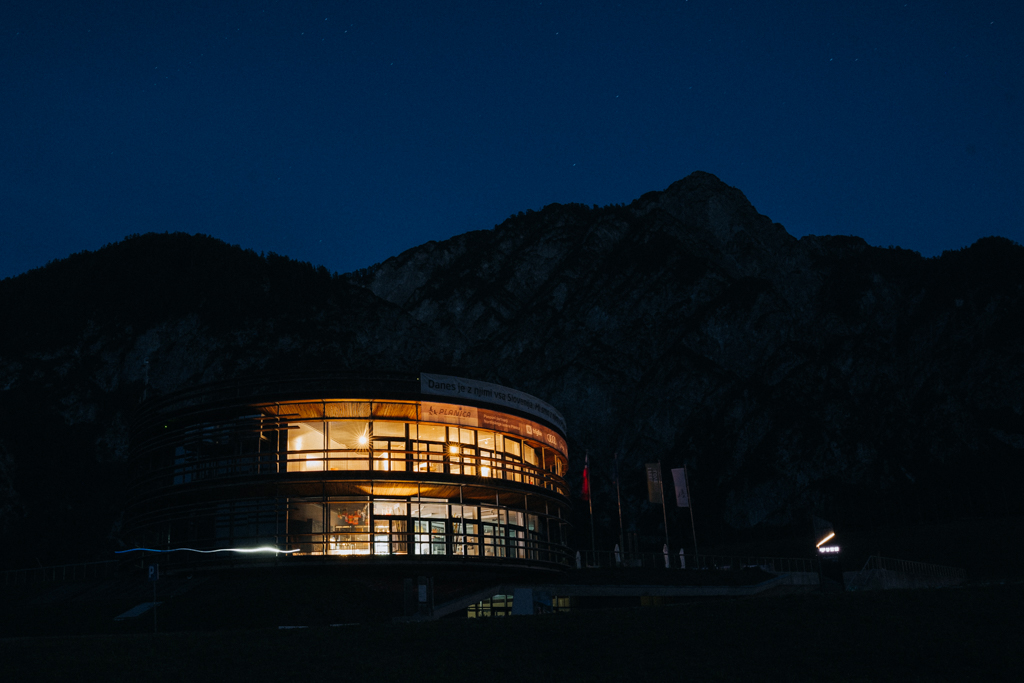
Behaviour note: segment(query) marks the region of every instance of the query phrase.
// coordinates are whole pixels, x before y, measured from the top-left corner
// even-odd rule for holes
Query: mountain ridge
[[[200,382],[275,371],[377,367],[392,370],[441,370],[526,390],[559,408],[569,422],[573,482],[580,472],[582,452],[590,452],[595,496],[611,496],[613,455],[619,454],[626,525],[656,538],[662,513],[645,502],[643,462],[689,467],[707,535],[727,536],[731,530],[795,525],[811,510],[850,525],[890,524],[900,520],[931,522],[961,515],[1009,515],[1024,511],[1010,492],[1024,481],[1020,450],[1024,450],[1024,248],[1001,237],[926,260],[910,250],[873,248],[854,236],[791,236],[714,175],[699,172],[621,207],[555,204],[511,217],[498,226],[415,247],[367,269],[340,276],[272,254],[261,256],[201,235],[141,235],[0,282],[0,315],[13,324],[0,337],[0,535],[6,544],[38,545],[71,515],[81,521],[65,554],[81,557],[122,544],[118,520],[130,415],[141,399]],[[611,508],[594,510],[603,529],[618,529]],[[681,529],[678,510],[669,509],[670,528]],[[944,501],[961,500],[958,513]]]

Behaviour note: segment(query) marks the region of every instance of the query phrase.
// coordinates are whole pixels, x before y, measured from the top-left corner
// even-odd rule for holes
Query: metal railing
[[[106,578],[116,574],[121,563],[116,560],[89,562],[0,571],[3,585],[7,586],[43,582],[71,581],[91,579]]]
[[[809,572],[818,573],[820,564],[818,558],[786,558],[755,556],[727,556],[721,555],[669,554],[646,552],[625,553],[612,551],[579,551],[579,569],[603,568],[608,569],[628,569],[632,568],[661,569],[723,570],[760,569],[768,573],[777,574],[793,572]]]
[[[505,454],[487,455],[488,451],[463,446],[461,453],[392,449],[383,449],[296,451],[236,452],[222,455],[212,454],[182,456],[175,461],[155,462],[133,482],[131,492],[139,496],[156,489],[167,489],[232,478],[255,483],[268,478],[299,474],[329,477],[360,478],[359,472],[372,479],[382,480],[397,476],[428,480],[433,474],[473,478],[474,483],[482,480],[487,484],[499,487],[508,482],[533,486],[568,497],[569,491],[564,478],[538,464],[516,460]]]
[[[966,571],[961,568],[884,557],[875,555],[869,557],[864,566],[847,584],[847,590],[879,590],[914,588],[932,588],[958,585],[966,580]]]

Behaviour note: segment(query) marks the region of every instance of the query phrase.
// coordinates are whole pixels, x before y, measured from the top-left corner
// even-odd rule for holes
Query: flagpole
[[[662,467],[660,459],[658,462],[658,473],[661,480],[660,484],[662,501],[664,526],[665,530],[665,543],[666,549],[668,548],[669,540],[667,521],[667,502],[664,489],[664,480]]]
[[[695,556],[695,560],[699,553],[694,521],[693,506],[693,496],[689,486],[688,479],[687,469],[685,466],[681,468],[671,470],[672,475],[675,483],[677,505],[680,507],[688,507],[691,521],[691,530],[693,534]],[[677,473],[681,473],[681,482],[677,478]],[[681,548],[680,553],[683,552]]]
[[[616,491],[618,508],[618,512],[620,527],[620,552],[625,552],[624,531],[622,516],[621,498],[619,484],[618,455],[618,451],[616,451],[614,456],[615,476]]]
[[[695,548],[695,560],[699,554],[695,529],[693,510],[693,495],[688,483],[688,475],[685,468],[683,469],[684,481],[687,491],[687,495],[691,520],[691,530],[692,530]]]
[[[593,505],[593,487],[590,481],[589,464],[589,455],[587,452],[585,468],[587,472],[588,482],[588,499],[591,525],[592,547],[592,551],[594,554],[593,561],[597,563],[596,552],[596,545],[594,528]]]

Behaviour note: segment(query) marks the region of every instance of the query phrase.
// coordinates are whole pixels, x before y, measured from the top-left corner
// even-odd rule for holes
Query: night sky
[[[1024,243],[1024,4],[1017,0],[957,2],[678,0],[674,2],[462,2],[86,1],[11,0],[0,4],[0,277],[11,276],[73,253],[148,231],[202,232],[254,250],[278,252],[341,272],[365,267],[424,242],[493,226],[515,213],[552,203],[621,204],[702,169],[741,189],[758,209],[795,234],[855,234],[878,246],[898,245],[932,256],[996,233]]]

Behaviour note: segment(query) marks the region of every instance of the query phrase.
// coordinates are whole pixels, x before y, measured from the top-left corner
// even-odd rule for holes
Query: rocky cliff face
[[[730,527],[789,523],[813,508],[836,517],[875,523],[942,518],[951,514],[994,514],[1020,510],[1008,480],[1021,481],[1022,409],[1021,369],[1024,248],[997,237],[931,261],[905,250],[873,248],[853,237],[808,237],[798,241],[753,208],[740,192],[708,174],[696,173],[660,192],[649,193],[625,207],[548,206],[541,212],[513,217],[496,228],[413,249],[349,278],[444,334],[453,361],[478,376],[535,392],[566,412],[575,445],[590,451],[599,491],[611,486],[610,454],[620,451],[631,516],[654,524],[657,516],[643,503],[642,462],[658,460],[690,467],[697,501]]]
[[[262,257],[201,236],[146,234],[0,283],[0,310],[7,324],[0,338],[0,522],[5,546],[25,547],[41,560],[108,553],[116,544],[128,421],[142,397],[224,377],[283,369],[387,367],[398,370],[438,369],[514,386],[548,400],[567,416],[573,455],[590,452],[599,524],[618,534],[611,480],[613,454],[619,452],[626,524],[656,534],[661,515],[646,504],[642,464],[661,459],[668,468],[687,464],[700,520],[707,533],[803,521],[810,509],[850,525],[1022,512],[1015,490],[1024,482],[1024,365],[1024,248],[996,237],[932,260],[900,249],[876,249],[853,237],[794,237],[755,210],[739,191],[701,172],[623,206],[557,205],[512,217],[500,226],[417,247],[364,271],[341,277],[278,257]]]

